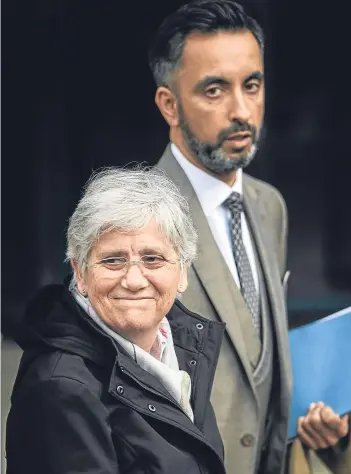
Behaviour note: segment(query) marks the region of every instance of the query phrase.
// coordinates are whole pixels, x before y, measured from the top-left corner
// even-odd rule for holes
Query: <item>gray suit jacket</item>
[[[255,460],[261,447],[256,445],[254,441],[260,428],[259,423],[260,405],[252,374],[252,365],[256,363],[260,349],[258,339],[253,337],[248,322],[250,318],[243,298],[213,237],[207,221],[195,192],[185,173],[172,154],[169,145],[157,165],[179,186],[181,192],[188,200],[194,224],[199,234],[198,256],[188,272],[189,285],[182,297],[183,304],[193,311],[211,319],[220,320],[226,323],[226,337],[223,343],[211,397],[224,443],[227,473],[233,474],[253,474],[255,467]],[[245,210],[255,242],[258,255],[267,290],[273,326],[275,346],[274,369],[274,389],[277,394],[270,440],[266,452],[264,473],[279,474],[283,472],[286,446],[292,382],[288,342],[288,331],[284,289],[282,284],[285,270],[287,227],[287,214],[284,200],[276,189],[265,183],[244,174],[243,185]]]

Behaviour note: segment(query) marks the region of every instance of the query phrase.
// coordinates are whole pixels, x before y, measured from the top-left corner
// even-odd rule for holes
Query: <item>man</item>
[[[212,393],[212,400],[224,442],[227,473],[253,474],[258,472],[276,474],[283,472],[292,384],[288,345],[288,333],[284,289],[287,280],[285,270],[287,227],[287,214],[284,200],[275,188],[243,173],[243,169],[251,162],[257,149],[264,113],[263,33],[255,20],[246,15],[242,7],[228,0],[198,0],[181,7],[161,24],[149,53],[150,66],[157,85],[155,102],[170,127],[170,143],[158,164],[174,180],[188,200],[199,235],[199,256],[190,270],[188,290],[182,295],[182,302],[192,310],[212,319],[223,320],[227,325],[227,336],[223,344]],[[314,429],[310,413],[301,422],[301,435],[308,433],[314,441],[319,434],[323,421],[320,406],[313,411]],[[338,441],[345,433],[346,422],[337,417],[335,435]]]

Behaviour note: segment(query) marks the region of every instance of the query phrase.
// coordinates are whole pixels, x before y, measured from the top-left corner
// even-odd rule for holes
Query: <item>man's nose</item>
[[[121,286],[132,291],[137,291],[144,288],[148,286],[149,283],[148,280],[143,273],[138,263],[132,263],[127,266],[121,282]]]
[[[232,122],[236,120],[245,123],[249,122],[251,118],[251,112],[249,107],[248,100],[249,100],[242,91],[234,91],[232,95],[232,99],[230,104],[229,117],[230,121]]]

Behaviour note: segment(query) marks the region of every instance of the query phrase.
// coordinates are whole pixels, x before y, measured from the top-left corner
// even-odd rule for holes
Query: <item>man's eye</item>
[[[246,89],[250,92],[257,92],[259,90],[260,86],[260,84],[256,82],[251,82],[247,84],[246,85]]]
[[[218,87],[211,87],[205,91],[205,93],[208,97],[213,98],[219,97],[221,93],[221,89]]]

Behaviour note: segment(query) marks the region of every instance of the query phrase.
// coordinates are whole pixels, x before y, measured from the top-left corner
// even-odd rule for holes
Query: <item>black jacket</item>
[[[118,474],[160,473],[175,474],[225,473],[223,462],[223,446],[209,399],[224,328],[222,323],[212,322],[190,312],[179,302],[175,303],[168,315],[180,368],[188,371],[192,381],[191,403],[194,413],[194,424],[183,412],[177,403],[158,380],[135,363],[116,342],[103,332],[78,306],[64,285],[51,285],[43,290],[29,308],[26,315],[27,326],[26,337],[18,342],[24,350],[12,396],[12,405],[7,422],[6,449],[8,474]]]

